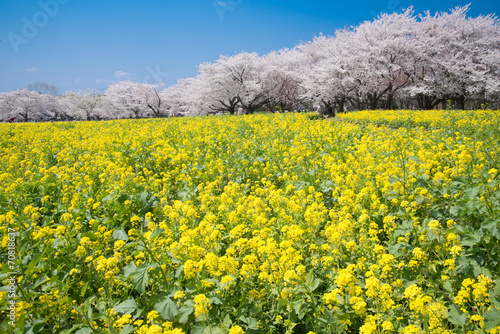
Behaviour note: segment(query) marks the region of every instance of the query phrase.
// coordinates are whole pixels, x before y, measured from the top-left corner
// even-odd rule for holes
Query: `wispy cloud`
[[[36,67],[32,67],[34,68],[29,68],[25,69],[25,72],[32,73],[40,72],[40,70]]]
[[[131,75],[130,73],[119,70],[117,71],[116,71],[114,75],[118,78],[130,76]]]

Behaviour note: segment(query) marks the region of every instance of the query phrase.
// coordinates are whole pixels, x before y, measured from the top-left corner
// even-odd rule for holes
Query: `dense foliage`
[[[464,112],[448,111],[418,114],[408,111],[350,113],[337,121],[311,120],[307,114],[232,116],[73,123],[0,124],[0,227],[2,231],[0,312],[1,332],[60,333],[368,333],[500,333],[500,225],[499,132],[500,113],[493,111]],[[12,276],[7,249],[14,249],[17,288],[15,327],[9,324],[9,280]]]

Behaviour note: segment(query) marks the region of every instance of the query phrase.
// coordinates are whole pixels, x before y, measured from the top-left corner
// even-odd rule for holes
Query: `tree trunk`
[[[460,95],[456,100],[456,108],[460,110],[465,110],[465,95]]]
[[[323,114],[326,115],[330,116],[335,117],[336,113],[335,112],[335,106],[330,103],[326,102],[323,102],[324,105]]]
[[[378,107],[378,100],[379,100],[375,94],[373,96],[372,94],[369,98],[370,109],[372,110],[376,110]]]
[[[346,97],[342,97],[342,98],[337,99],[337,107],[338,112],[343,113],[345,112],[345,107]]]
[[[384,107],[388,110],[392,110],[394,105],[393,100],[393,93],[389,93],[387,97],[386,106]]]

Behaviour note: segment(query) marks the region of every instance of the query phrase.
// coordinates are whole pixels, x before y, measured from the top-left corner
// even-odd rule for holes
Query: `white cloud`
[[[40,70],[36,67],[32,67],[34,68],[28,68],[24,70],[29,73],[33,73],[40,72]]]
[[[123,77],[130,76],[131,74],[127,72],[122,71],[118,70],[120,71],[116,71],[114,75],[116,76],[114,77]]]

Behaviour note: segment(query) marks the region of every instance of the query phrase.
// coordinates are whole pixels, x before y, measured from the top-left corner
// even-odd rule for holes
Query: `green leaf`
[[[312,292],[318,288],[322,281],[320,279],[314,278],[314,274],[312,269],[307,275],[306,278],[306,285],[310,293],[311,292]]]
[[[461,242],[462,245],[468,247],[472,247],[481,241],[481,236],[477,234],[469,233],[466,235],[465,235]]]
[[[159,266],[155,263],[151,263],[153,264],[144,265],[137,267],[137,268],[132,276],[134,289],[135,288],[139,293],[144,293],[145,291],[146,286],[148,283],[148,273],[149,269]]]
[[[91,329],[87,327],[84,327],[80,329],[74,334],[91,334],[93,333],[92,329]]]
[[[210,297],[211,304],[217,305],[221,305],[224,303],[217,297],[212,297],[211,299]]]
[[[418,283],[418,281],[416,280],[409,280],[405,278],[403,278],[402,281],[405,288],[406,288],[414,284]]]
[[[398,244],[390,245],[388,248],[388,252],[393,255],[397,258],[403,254],[403,253],[401,250],[401,248],[406,247],[406,244],[404,243],[396,243]]]
[[[419,195],[418,195],[415,200],[415,201],[417,204],[421,204],[425,199],[423,196]]]
[[[126,314],[130,314],[136,310],[137,309],[137,305],[134,299],[130,299],[121,303],[120,303],[113,308],[115,312],[118,312]]]
[[[257,330],[259,329],[259,321],[257,319],[249,317],[250,318],[246,318],[246,321],[248,329]]]
[[[467,315],[456,307],[453,303],[450,307],[448,314],[448,320],[453,324],[458,326],[462,326],[466,324],[467,322]]]
[[[91,305],[90,304],[85,306],[87,306],[87,317],[88,319],[92,319],[93,310]]]
[[[298,299],[300,300],[297,300],[292,303],[293,305],[293,309],[297,315],[300,320],[302,320],[305,315],[305,312],[303,312],[302,307],[304,302],[303,299]]]
[[[82,327],[82,324],[77,324],[79,325],[73,325],[71,329],[67,329],[63,331],[60,332],[60,334],[70,334],[74,332]],[[28,333],[27,331],[26,333]]]
[[[389,182],[393,185],[398,181],[400,180],[398,178],[394,176],[390,176],[388,179]]]
[[[34,334],[42,332],[44,328],[44,321],[42,320],[37,320],[33,322],[33,324],[30,329],[26,331],[26,334]]]
[[[131,262],[124,267],[123,272],[124,277],[127,278],[131,275],[136,271],[137,267],[134,262]]]
[[[129,237],[127,233],[123,230],[122,229],[118,229],[114,231],[112,235],[115,240],[129,241]]]
[[[307,182],[303,181],[299,181],[294,184],[294,185],[297,191],[299,191],[306,187],[308,187],[310,184]]]
[[[496,327],[500,326],[500,310],[495,308],[496,307],[491,307],[489,311],[485,312],[483,316],[485,320],[485,329],[487,330],[491,330],[495,328]]]
[[[443,285],[444,288],[447,292],[452,293],[454,292],[453,289],[452,285],[450,280],[446,280],[444,284]]]
[[[179,190],[178,189],[177,194],[178,196],[181,201],[185,201],[188,195],[188,191],[183,189]]]
[[[460,211],[460,207],[458,206],[451,206],[449,210],[450,214],[454,216],[458,216],[458,215]]]
[[[229,314],[226,314],[226,315],[223,320],[223,324],[226,328],[230,328],[232,324],[231,318],[230,318]]]
[[[182,324],[186,324],[188,322],[189,316],[193,313],[194,309],[193,310],[193,305],[188,305],[184,304],[179,310],[178,315],[178,322]]]
[[[490,270],[486,268],[482,267],[478,264],[476,260],[472,259],[469,260],[469,261],[473,268],[473,275],[476,277],[482,274],[483,275],[490,277],[492,276]]]
[[[174,302],[169,298],[168,297],[159,302],[154,305],[154,310],[158,312],[164,319],[170,321],[174,320],[174,317],[178,314],[178,310],[175,302]]]
[[[327,324],[332,322],[332,318],[329,316],[323,315],[319,315],[318,319],[319,321],[324,323]]]
[[[191,329],[190,334],[210,334],[210,327],[205,327],[205,325],[199,324],[194,326]]]
[[[132,325],[128,324],[121,330],[122,331],[119,333],[124,334],[132,333],[135,329]]]
[[[89,281],[87,281],[83,287],[80,293],[80,296],[83,297],[84,297],[89,285]]]
[[[491,303],[498,308],[500,308],[500,301],[496,296],[495,291],[490,291],[489,295]],[[497,285],[496,288],[498,290],[500,290],[500,285]]]
[[[481,226],[481,228],[483,231],[487,231],[492,236],[498,238],[496,239],[500,239],[500,231],[497,220],[493,220],[488,223]]]
[[[41,253],[32,260],[28,266],[24,273],[25,276],[29,276],[35,267],[41,259],[43,257],[44,253]]]

